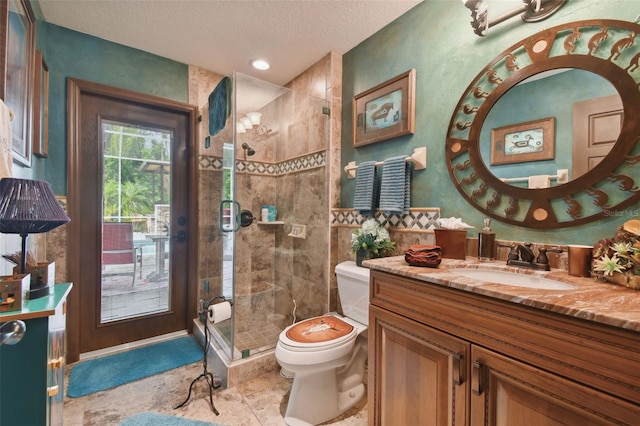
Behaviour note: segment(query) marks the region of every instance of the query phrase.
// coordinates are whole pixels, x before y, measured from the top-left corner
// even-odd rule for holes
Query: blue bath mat
[[[118,426],[207,426],[218,425],[217,423],[213,423],[170,416],[155,413],[148,412],[134,415],[122,421]]]
[[[72,397],[79,397],[118,386],[201,360],[203,356],[203,350],[192,336],[186,336],[116,354],[80,362],[71,367],[67,396]]]

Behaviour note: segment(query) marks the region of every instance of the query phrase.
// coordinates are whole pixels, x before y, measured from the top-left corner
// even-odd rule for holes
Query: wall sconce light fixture
[[[522,0],[523,5],[509,12],[503,14],[494,19],[489,20],[489,6],[486,0],[461,0],[465,7],[471,10],[471,16],[472,18],[471,25],[476,35],[481,36],[485,36],[489,28],[507,20],[517,15],[521,15],[521,19],[525,22],[537,22],[545,19],[557,11],[567,0]]]
[[[251,112],[247,113],[247,116],[250,121],[252,125],[259,125],[261,120],[261,116],[262,114],[258,112]]]
[[[256,136],[262,136],[270,134],[273,131],[263,124],[264,125],[260,125],[261,121],[261,113],[257,112],[248,112],[245,117],[242,117],[236,124],[236,131],[238,134],[247,132],[247,130],[252,130]]]

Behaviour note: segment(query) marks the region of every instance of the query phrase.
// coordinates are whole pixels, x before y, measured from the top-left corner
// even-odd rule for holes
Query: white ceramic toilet
[[[275,353],[276,359],[283,369],[294,375],[292,387],[285,416],[285,422],[289,425],[315,425],[337,417],[359,402],[365,393],[363,381],[367,356],[367,339],[369,292],[369,269],[356,266],[355,262],[347,261],[336,266],[338,289],[344,317],[334,312],[299,322],[288,327],[280,333]]]

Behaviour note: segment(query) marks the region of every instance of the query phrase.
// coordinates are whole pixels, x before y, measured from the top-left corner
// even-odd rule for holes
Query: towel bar
[[[408,162],[413,162],[414,166],[414,170],[421,170],[426,169],[426,159],[427,155],[426,151],[426,147],[421,147],[417,148],[414,148],[413,154],[404,160]],[[348,178],[352,179],[356,177],[356,173],[358,166],[355,161],[350,161],[344,168],[345,174],[346,172]],[[375,165],[378,166],[383,165],[383,162],[376,162]]]
[[[566,183],[569,181],[568,174],[568,169],[558,169],[556,175],[549,175],[549,179],[556,179],[558,184]],[[527,182],[530,177],[517,177],[513,178],[501,178],[500,180],[504,182]]]

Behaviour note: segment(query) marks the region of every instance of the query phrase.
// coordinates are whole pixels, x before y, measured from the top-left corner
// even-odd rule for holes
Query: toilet
[[[369,290],[369,269],[360,267],[350,260],[337,265],[335,270],[341,304],[344,316],[334,313],[330,313],[298,322],[281,331],[276,347],[275,356],[282,369],[293,376],[293,382],[284,421],[290,426],[305,425],[315,425],[337,417],[359,402],[365,394],[365,388],[363,382],[367,357],[367,341]]]

